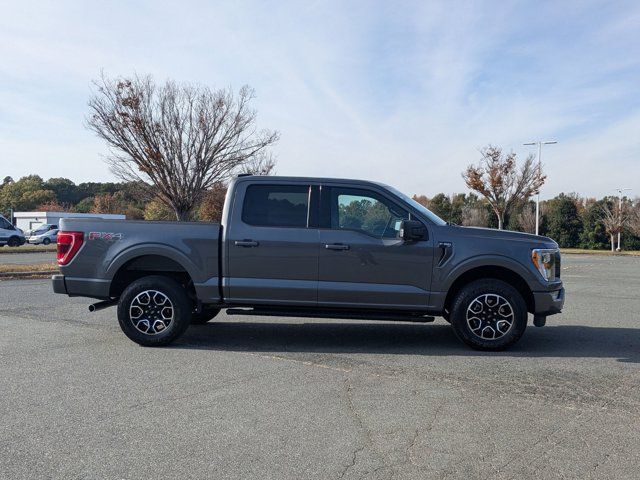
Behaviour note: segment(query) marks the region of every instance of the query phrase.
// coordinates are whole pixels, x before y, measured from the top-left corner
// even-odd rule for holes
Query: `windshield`
[[[386,185],[384,186],[397,196],[417,210],[425,216],[436,225],[445,226],[447,223],[438,216],[429,210],[423,205],[394,188]]]

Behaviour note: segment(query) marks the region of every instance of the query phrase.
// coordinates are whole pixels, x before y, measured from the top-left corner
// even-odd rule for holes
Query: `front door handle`
[[[332,250],[349,250],[350,246],[349,245],[341,244],[326,244],[325,247],[325,249]]]
[[[243,240],[241,241],[236,241],[233,243],[237,246],[246,247],[257,247],[259,244],[259,242],[251,240]]]

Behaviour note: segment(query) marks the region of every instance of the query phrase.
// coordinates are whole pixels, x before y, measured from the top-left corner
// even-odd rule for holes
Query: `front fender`
[[[468,258],[456,264],[445,264],[443,268],[436,267],[434,270],[434,276],[438,286],[438,290],[442,292],[447,292],[458,278],[467,272],[480,267],[499,267],[507,269],[513,272],[522,278],[532,291],[540,288],[539,283],[530,270],[526,268],[523,264],[510,257],[496,254],[489,254],[485,255],[479,255]]]

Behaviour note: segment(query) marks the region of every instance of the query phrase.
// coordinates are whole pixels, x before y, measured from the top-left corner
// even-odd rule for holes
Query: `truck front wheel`
[[[138,344],[145,346],[161,346],[168,345],[184,333],[191,322],[192,304],[183,287],[174,279],[163,276],[148,276],[139,279],[130,284],[124,291],[120,297],[117,310],[119,323],[124,334]]]
[[[503,350],[516,343],[524,333],[527,325],[527,310],[525,302],[521,294],[509,284],[496,279],[481,279],[468,284],[457,293],[451,306],[451,323],[455,333],[463,342],[475,349],[482,350]]]

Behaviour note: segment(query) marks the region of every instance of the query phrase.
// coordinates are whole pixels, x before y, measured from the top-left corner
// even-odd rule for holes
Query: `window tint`
[[[395,238],[399,232],[401,220],[410,218],[408,212],[398,207],[391,202],[375,193],[364,190],[346,189],[332,189],[332,228],[339,229],[357,230],[378,238]]]
[[[2,217],[0,217],[0,229],[9,229],[11,225],[9,221],[6,220]]]
[[[258,226],[287,227],[307,227],[307,222],[309,199],[309,186],[269,185],[250,185],[246,191],[242,214],[242,219],[245,223]]]

